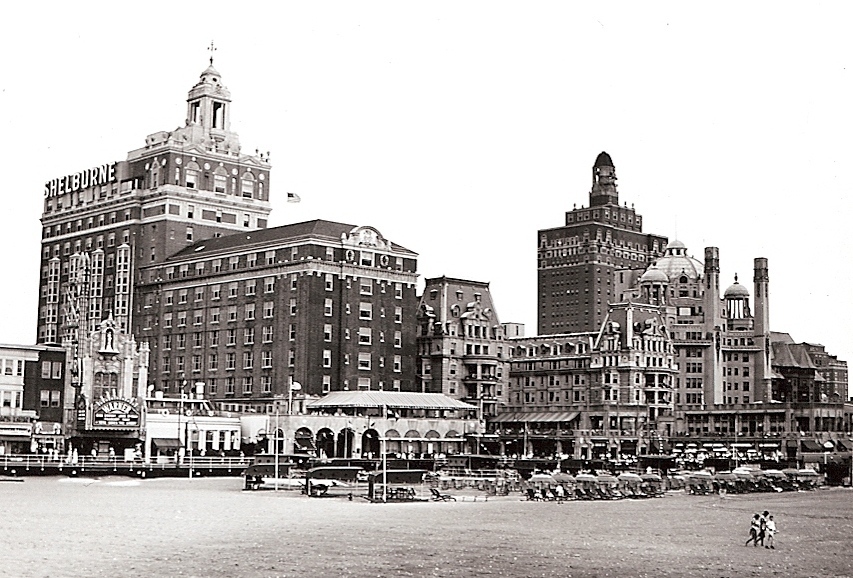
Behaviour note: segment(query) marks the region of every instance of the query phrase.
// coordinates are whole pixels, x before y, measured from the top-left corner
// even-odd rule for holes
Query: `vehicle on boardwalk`
[[[364,473],[364,469],[358,466],[318,466],[305,471],[304,486],[303,492],[310,497],[346,497],[350,499],[363,488],[363,484],[360,480]]]
[[[302,489],[305,484],[305,472],[310,462],[310,456],[303,454],[260,454],[254,457],[253,461],[243,472],[245,490],[274,489]]]
[[[411,470],[376,470],[368,474],[368,489],[366,497],[370,502],[403,502],[428,501],[438,495],[443,497],[443,494],[432,492],[425,484],[425,478],[430,471],[422,469],[415,469]]]

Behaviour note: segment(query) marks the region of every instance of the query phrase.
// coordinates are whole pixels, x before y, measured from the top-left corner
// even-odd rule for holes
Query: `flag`
[[[297,194],[288,192],[287,195],[287,202],[296,203],[301,201],[301,197]]]

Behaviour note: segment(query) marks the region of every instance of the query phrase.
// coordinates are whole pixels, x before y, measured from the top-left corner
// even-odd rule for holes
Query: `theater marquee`
[[[99,400],[93,405],[92,416],[92,428],[107,428],[111,429],[120,428],[135,428],[139,427],[140,421],[140,415],[139,410],[135,403],[129,400],[117,398]]]

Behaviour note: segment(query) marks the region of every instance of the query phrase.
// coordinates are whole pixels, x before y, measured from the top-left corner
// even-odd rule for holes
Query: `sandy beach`
[[[519,495],[474,501],[406,503],[378,504],[339,498],[311,499],[292,491],[243,492],[240,478],[137,480],[117,477],[100,479],[28,478],[22,483],[0,483],[4,515],[0,521],[0,540],[8,546],[0,564],[0,575],[19,577],[148,576],[155,577],[496,576],[519,577],[578,576],[697,576],[701,577],[748,576],[820,577],[853,575],[849,538],[853,529],[853,490],[835,489],[796,493],[701,497],[672,493],[661,499],[554,503],[524,502]],[[744,546],[751,514],[762,509],[774,514],[779,527],[776,550]]]

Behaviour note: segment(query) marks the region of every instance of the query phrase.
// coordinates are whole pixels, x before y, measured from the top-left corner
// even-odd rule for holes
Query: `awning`
[[[579,412],[515,412],[496,416],[492,421],[500,423],[520,422],[533,423],[555,423],[570,422],[578,418]]]
[[[165,450],[176,449],[183,447],[183,445],[179,439],[175,438],[152,438],[152,444],[161,450]]]
[[[824,448],[816,442],[812,440],[801,440],[801,448],[803,452],[823,452]]]
[[[31,441],[31,437],[28,435],[24,436],[8,435],[0,435],[0,441],[15,442],[25,442],[29,443]]]

